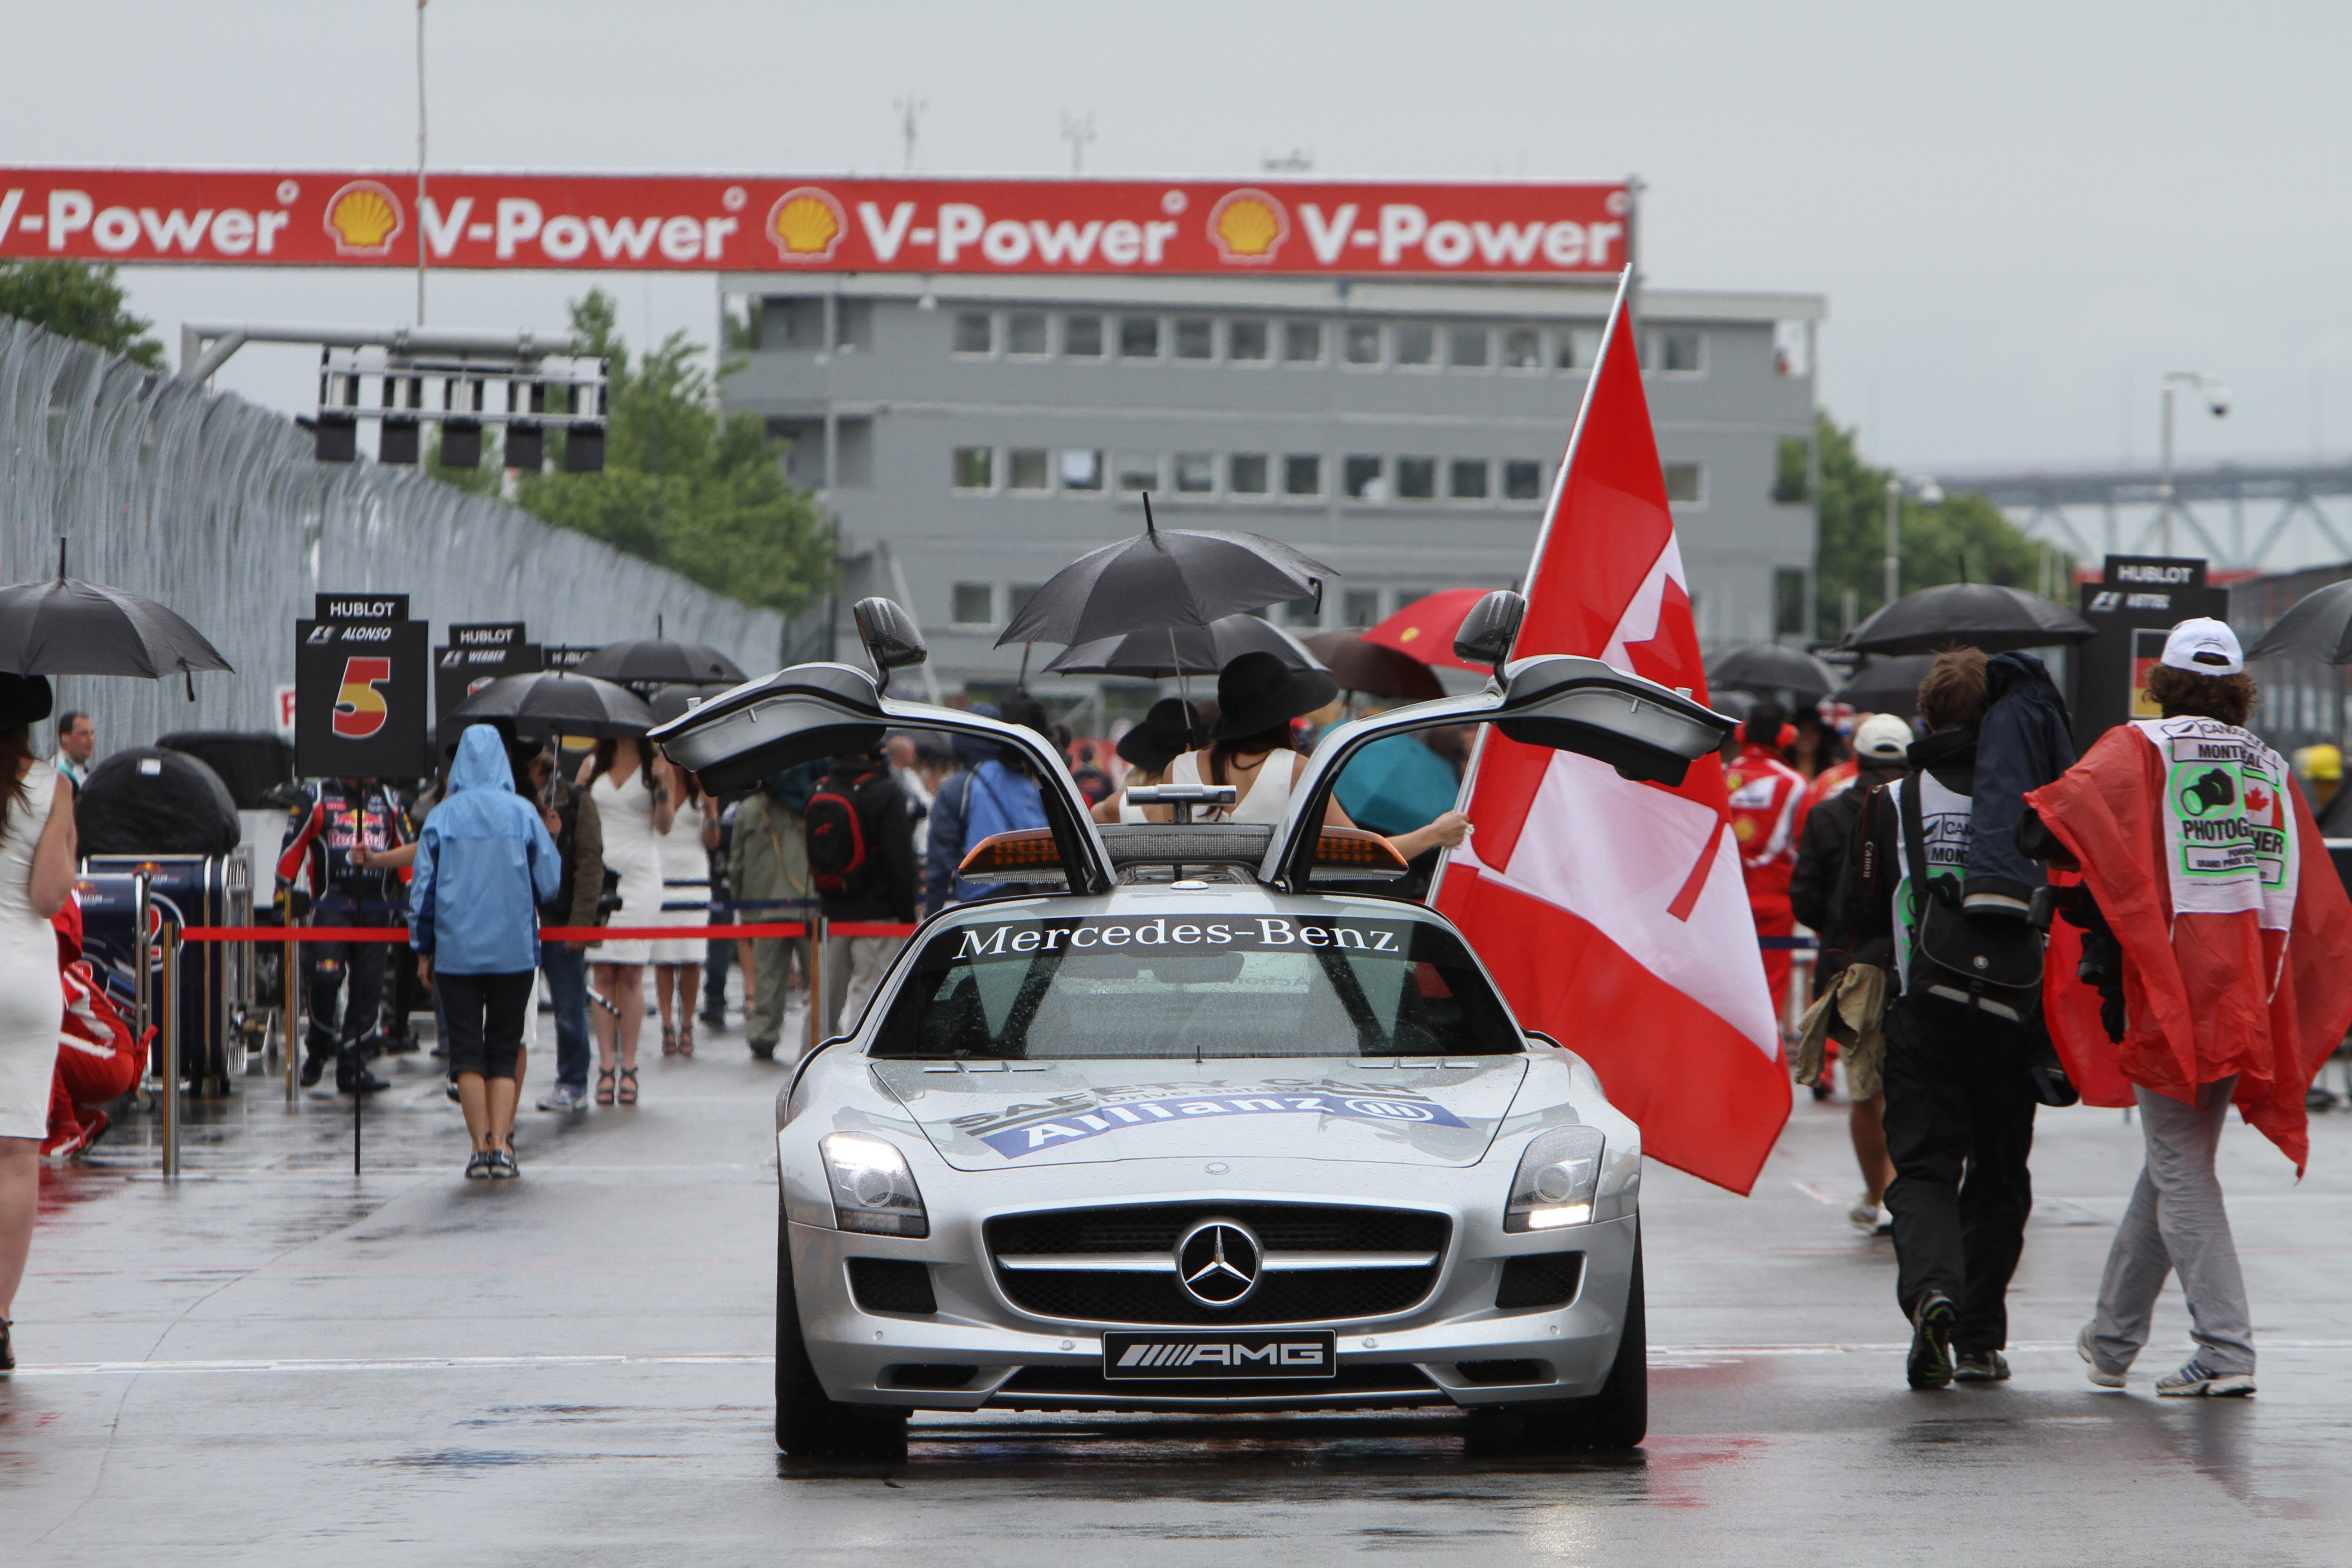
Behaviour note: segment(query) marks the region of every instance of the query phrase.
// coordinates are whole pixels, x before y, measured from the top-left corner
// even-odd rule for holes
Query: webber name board
[[[2228,617],[2229,592],[2207,584],[2207,561],[2198,558],[2107,555],[2101,582],[2080,584],[2081,613],[2096,629],[2096,636],[2074,650],[2071,703],[2078,753],[2113,725],[2137,718],[2159,716],[2145,693],[2147,672],[2159,659],[2168,631],[2179,621],[2198,616]]]
[[[319,595],[320,618],[297,622],[296,771],[301,776],[419,778],[431,771],[428,727],[430,693],[429,626],[407,620],[407,595]]]
[[[510,675],[536,672],[543,667],[540,646],[528,642],[523,623],[499,623],[450,626],[448,645],[433,651],[436,721],[447,720],[468,697],[493,680]]]

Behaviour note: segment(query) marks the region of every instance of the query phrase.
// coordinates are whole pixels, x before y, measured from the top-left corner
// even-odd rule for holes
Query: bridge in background
[[[2230,465],[2175,470],[2174,552],[2203,553],[2219,572],[2275,573],[2352,560],[2352,462],[2318,465]],[[1946,491],[1972,490],[1986,495],[2028,534],[2093,563],[2106,553],[2155,553],[2160,549],[2161,475],[2152,469],[1938,473],[1936,480]]]

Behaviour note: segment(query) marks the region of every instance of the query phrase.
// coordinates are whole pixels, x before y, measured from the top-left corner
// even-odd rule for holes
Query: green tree
[[[587,353],[609,359],[609,407],[604,469],[589,475],[562,472],[562,441],[551,436],[549,469],[518,474],[513,500],[549,522],[584,532],[751,605],[793,614],[833,586],[835,534],[808,493],[790,486],[782,470],[783,445],[770,437],[756,416],[720,412],[712,378],[695,363],[701,350],[680,331],[634,361],[616,328],[617,304],[599,289],[572,305],[572,325],[588,340]],[[441,468],[436,442],[428,455],[427,472],[478,493],[499,493],[503,477],[494,457],[478,471]]]
[[[159,372],[165,368],[162,343],[145,334],[152,322],[129,312],[127,290],[117,281],[117,268],[67,259],[0,260],[0,313],[34,322],[56,332],[125,354],[138,363]]]
[[[1884,605],[1886,488],[1893,470],[1868,466],[1857,455],[1855,429],[1842,429],[1824,413],[1817,420],[1820,521],[1816,562],[1818,635],[1826,638],[1840,635],[1845,590],[1853,589],[1858,602],[1857,623]],[[2043,581],[2043,544],[2029,539],[1981,493],[1949,492],[1934,505],[1906,493],[1899,500],[1900,587],[1905,593],[1965,579],[2040,591]],[[2074,561],[2061,552],[2050,566],[2053,584],[2070,584]],[[1784,452],[1780,484],[1790,484],[1790,466]],[[1797,468],[1798,498],[1801,496],[1801,460]]]

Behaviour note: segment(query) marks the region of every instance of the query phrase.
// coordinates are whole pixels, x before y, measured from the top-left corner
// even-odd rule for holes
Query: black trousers
[[[310,1019],[305,1048],[311,1055],[331,1054],[340,1047],[348,1052],[377,1026],[391,944],[369,942],[303,944],[310,956],[308,992]],[[397,923],[376,912],[362,912],[354,902],[329,897],[320,899],[314,906],[313,923],[324,926],[387,926]],[[347,976],[350,984],[339,1018],[338,1001]]]
[[[1888,1010],[1884,1128],[1896,1175],[1886,1194],[1898,1263],[1897,1300],[1907,1320],[1925,1296],[1940,1290],[1958,1305],[1954,1347],[1962,1353],[2001,1349],[2007,1341],[2006,1292],[2019,1260],[2032,1199],[2028,1165],[2036,1105],[2026,1067],[2029,1037],[2024,1028],[1982,1013],[1930,999],[1898,998]]]
[[[450,1075],[476,1073],[487,1079],[515,1079],[537,972],[504,973],[455,974],[436,971],[433,981],[439,995]]]

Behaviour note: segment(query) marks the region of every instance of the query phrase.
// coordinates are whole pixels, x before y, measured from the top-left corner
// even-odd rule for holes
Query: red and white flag
[[[1789,1114],[1791,1092],[1718,767],[1702,757],[1678,789],[1625,780],[1599,760],[1512,742],[1489,729],[1474,764],[1465,805],[1477,831],[1450,859],[1435,901],[1475,943],[1521,1018],[1586,1058],[1615,1104],[1642,1126],[1645,1153],[1728,1189],[1748,1193]],[[1707,700],[1702,658],[1622,285],[1529,570],[1528,614],[1513,653],[1586,655]]]

